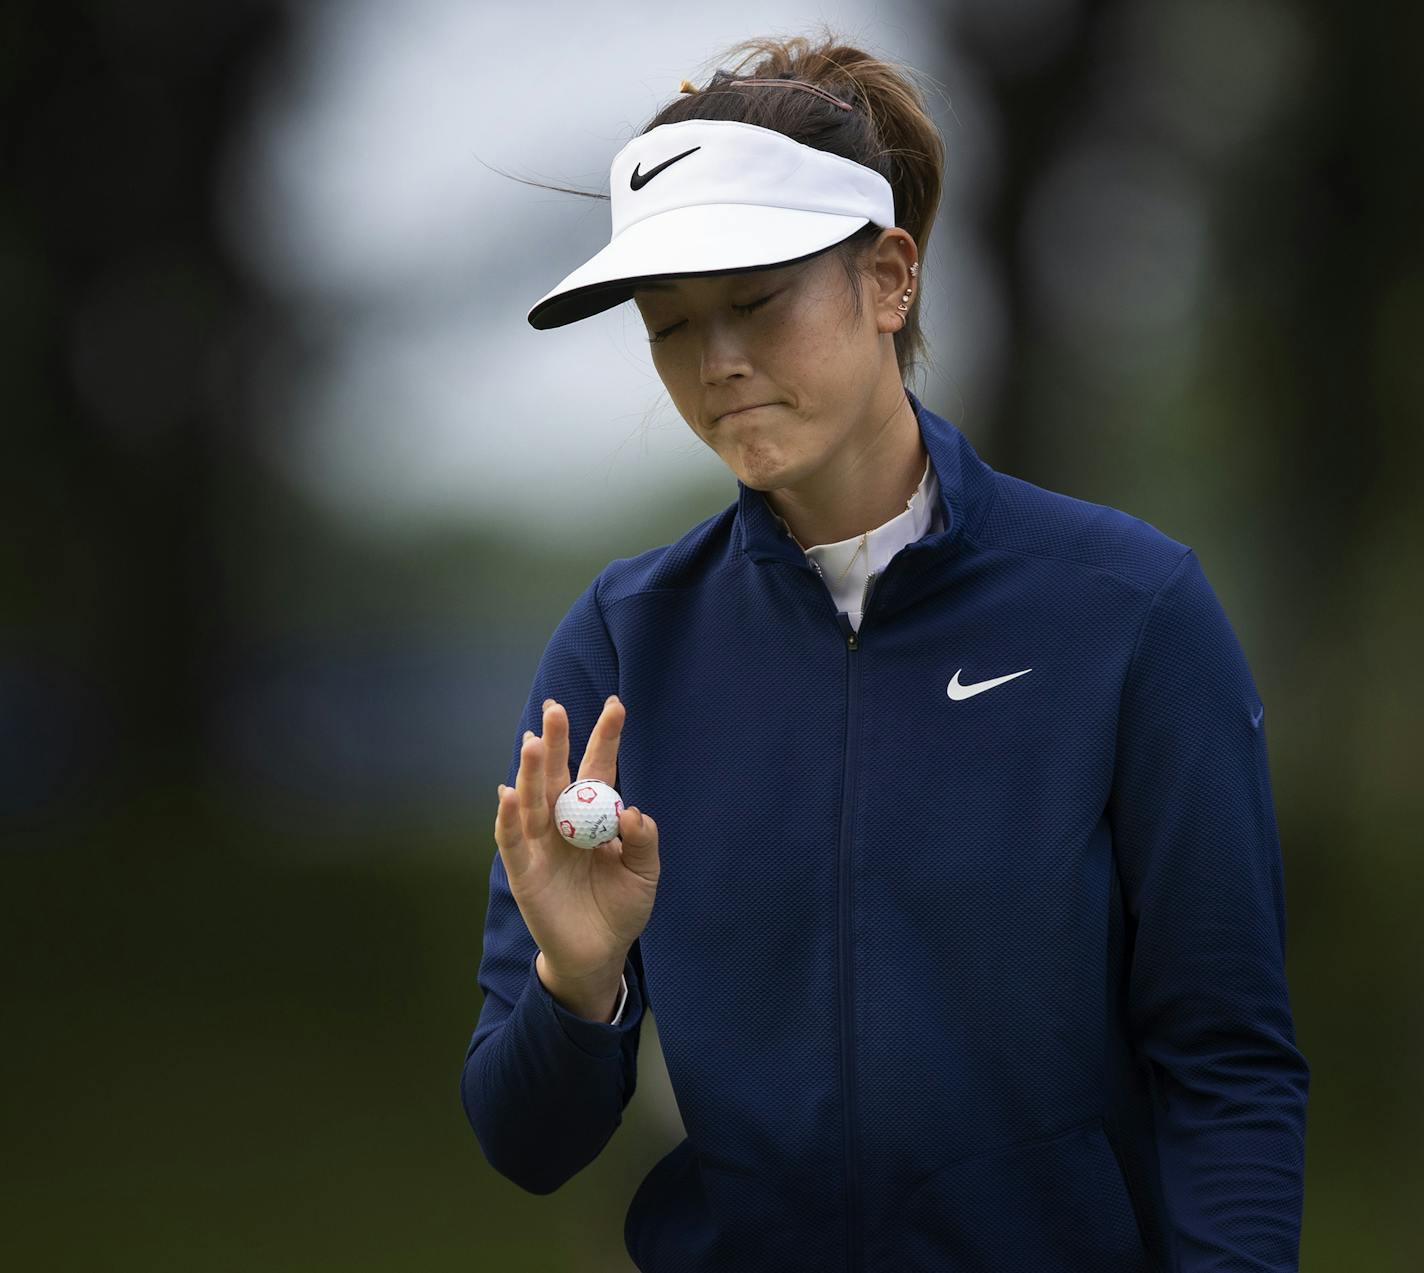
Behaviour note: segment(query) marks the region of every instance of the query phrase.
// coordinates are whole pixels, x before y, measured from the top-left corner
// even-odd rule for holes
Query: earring
[[[902,295],[902,302],[897,308],[902,312],[908,311],[908,305],[913,289],[909,289]],[[918,263],[911,263],[910,270],[912,277],[917,276],[918,270]]]
[[[900,326],[897,330],[903,329],[906,321],[906,314],[909,308],[909,302],[912,295],[913,288],[905,291],[902,296],[902,301],[898,306],[901,316]],[[919,266],[916,261],[910,265],[909,269],[912,277],[917,276]]]

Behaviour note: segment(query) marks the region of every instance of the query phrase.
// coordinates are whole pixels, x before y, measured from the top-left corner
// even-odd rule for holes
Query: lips
[[[778,405],[775,403],[764,403],[762,404],[752,404],[743,408],[733,409],[717,417],[719,421],[736,414],[740,414],[747,411],[758,409],[765,406]]]

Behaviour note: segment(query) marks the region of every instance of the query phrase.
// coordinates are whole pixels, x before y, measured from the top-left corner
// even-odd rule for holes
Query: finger
[[[636,807],[624,809],[620,815],[620,828],[624,844],[622,856],[624,866],[648,879],[656,879],[659,873],[658,828],[653,818],[645,814]]]
[[[498,801],[494,832],[496,842],[504,862],[507,875],[518,875],[527,869],[530,858],[529,847],[523,836],[517,794],[514,788],[499,783],[497,790]]]
[[[516,778],[519,808],[525,839],[538,840],[544,835],[550,824],[550,809],[547,802],[542,740],[531,730],[526,732],[522,743],[520,765]]]
[[[591,734],[579,767],[579,778],[595,778],[616,787],[617,752],[627,710],[615,694],[609,696]]]
[[[545,768],[547,792],[551,798],[557,799],[558,794],[570,785],[568,761],[569,753],[569,724],[567,714],[562,705],[551,698],[545,700],[543,707],[543,735],[546,752]]]

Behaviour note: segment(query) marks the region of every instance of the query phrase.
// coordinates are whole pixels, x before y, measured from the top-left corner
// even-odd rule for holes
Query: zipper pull
[[[873,572],[867,575],[862,595],[861,624],[865,622],[865,610],[874,581],[880,572]],[[849,649],[853,651],[859,649],[858,634],[856,629],[852,628],[848,640]]]

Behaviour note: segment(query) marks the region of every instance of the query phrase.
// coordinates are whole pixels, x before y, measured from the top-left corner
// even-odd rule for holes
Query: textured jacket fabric
[[[485,997],[461,1072],[462,1107],[490,1164],[527,1191],[550,1193],[598,1156],[634,1093],[642,1014],[656,1005],[659,1038],[687,1136],[642,1179],[624,1220],[626,1249],[643,1273],[820,1273],[1280,1273],[1297,1269],[1309,1067],[1295,1043],[1285,975],[1285,887],[1267,760],[1265,712],[1238,640],[1193,550],[1127,513],[1040,488],[987,466],[960,431],[907,392],[937,477],[941,517],[872,578],[857,633],[761,494],[739,482],[738,500],[673,543],[609,563],[570,607],[545,647],[515,738],[507,782],[514,783],[524,729],[540,730],[545,696],[567,706],[573,772],[608,694],[627,706],[616,785],[659,821],[662,874],[652,917],[624,964],[628,998],[617,1024],[582,1019],[553,1000],[533,970],[537,951],[494,854],[478,980]]]
[[[825,583],[838,609],[844,612],[852,628],[858,630],[865,598],[871,579],[902,547],[943,524],[939,503],[939,488],[935,472],[927,453],[921,478],[903,511],[872,530],[837,543],[816,545],[801,549]],[[619,1024],[627,1002],[627,975],[620,978],[619,996],[610,1023]],[[783,530],[794,539],[788,524],[777,515],[776,520]]]

